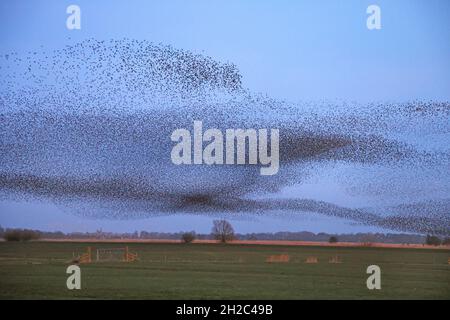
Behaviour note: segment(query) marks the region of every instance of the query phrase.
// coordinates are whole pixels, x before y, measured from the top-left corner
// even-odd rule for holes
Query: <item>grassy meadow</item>
[[[366,247],[325,247],[234,244],[230,245],[216,244],[108,243],[48,242],[0,242],[0,299],[243,299],[450,299],[450,266],[448,262],[450,250],[378,248]],[[85,252],[88,245],[92,247],[94,260],[96,248],[124,247],[126,244],[132,252],[139,253],[139,262],[97,262],[81,265],[81,290],[68,290],[66,286],[66,269],[72,258],[73,252]],[[368,290],[366,286],[366,267],[373,264],[380,266],[382,290]],[[270,255],[289,254],[289,262],[265,262]],[[304,262],[309,257],[316,257],[319,262],[310,264]],[[330,258],[338,256],[342,263],[329,263]]]

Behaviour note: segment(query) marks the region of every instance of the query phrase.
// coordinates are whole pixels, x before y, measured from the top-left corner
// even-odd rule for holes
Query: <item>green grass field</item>
[[[124,247],[122,243],[58,243],[44,242],[14,243],[0,242],[0,299],[18,298],[45,299],[73,298],[94,299],[98,298],[111,299],[342,299],[414,299],[418,298],[433,299],[450,299],[450,266],[447,261],[450,256],[450,251],[446,250],[374,248],[347,248],[288,246],[198,244],[161,244],[127,243],[131,251],[139,253],[140,261],[127,263],[123,262],[104,262],[81,265],[82,290],[67,290],[66,285],[66,270],[73,251],[82,252],[89,246],[96,248]],[[382,290],[368,290],[366,286],[366,267],[372,264],[381,266]],[[266,257],[275,254],[287,254],[291,257],[289,263],[266,263]],[[334,255],[340,255],[342,264],[331,264],[327,261]],[[303,261],[309,256],[317,256],[318,264],[307,264]]]

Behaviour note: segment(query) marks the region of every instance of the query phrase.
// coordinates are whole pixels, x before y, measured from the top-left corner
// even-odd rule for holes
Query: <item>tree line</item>
[[[304,231],[300,232],[253,233],[241,234],[237,234],[229,221],[223,219],[219,220],[214,220],[210,234],[198,234],[193,231],[187,232],[169,233],[149,232],[145,231],[129,233],[114,233],[101,231],[80,233],[81,232],[65,233],[60,231],[54,232],[50,232],[26,229],[3,229],[0,225],[0,237],[7,241],[26,241],[42,239],[179,239],[186,243],[190,243],[197,239],[202,240],[215,240],[225,243],[236,239],[243,240],[280,240],[303,241],[314,241],[334,243],[341,242],[358,242],[370,244],[375,242],[384,243],[400,243],[415,244],[440,245],[450,245],[450,237],[442,238],[435,235],[399,234],[368,233],[342,234],[313,233]]]

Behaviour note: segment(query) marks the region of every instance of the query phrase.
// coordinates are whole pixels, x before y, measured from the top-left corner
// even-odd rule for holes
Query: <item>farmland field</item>
[[[231,245],[211,244],[139,243],[32,242],[27,243],[0,242],[0,299],[58,299],[62,298],[103,299],[402,299],[450,299],[450,266],[448,262],[450,250],[355,247],[325,247],[235,244]],[[84,252],[88,246],[92,246],[94,259],[96,248],[124,247],[129,246],[130,251],[138,253],[140,260],[135,262],[97,262],[81,265],[81,290],[67,290],[66,285],[66,269],[70,262],[73,252]],[[366,286],[366,267],[374,264],[380,266],[382,290],[368,290]],[[289,262],[265,262],[270,255],[289,255]],[[304,262],[309,257],[316,257],[319,262],[310,264]],[[342,263],[329,263],[330,258],[337,256]]]

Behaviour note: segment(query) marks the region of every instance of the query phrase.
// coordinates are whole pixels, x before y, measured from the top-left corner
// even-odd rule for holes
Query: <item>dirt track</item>
[[[323,242],[301,241],[273,240],[236,240],[227,243],[229,244],[258,245],[271,245],[294,246],[313,246],[336,247],[366,247],[389,248],[421,249],[433,249],[450,250],[450,246],[434,246],[419,244],[401,244],[379,243],[368,243],[370,244],[351,242],[345,242],[333,243]],[[112,243],[182,243],[182,240],[166,239],[98,239],[93,238],[89,239],[42,239],[38,241],[53,242],[89,242]],[[218,243],[218,241],[212,240],[196,240],[192,243],[202,244],[200,243]]]

